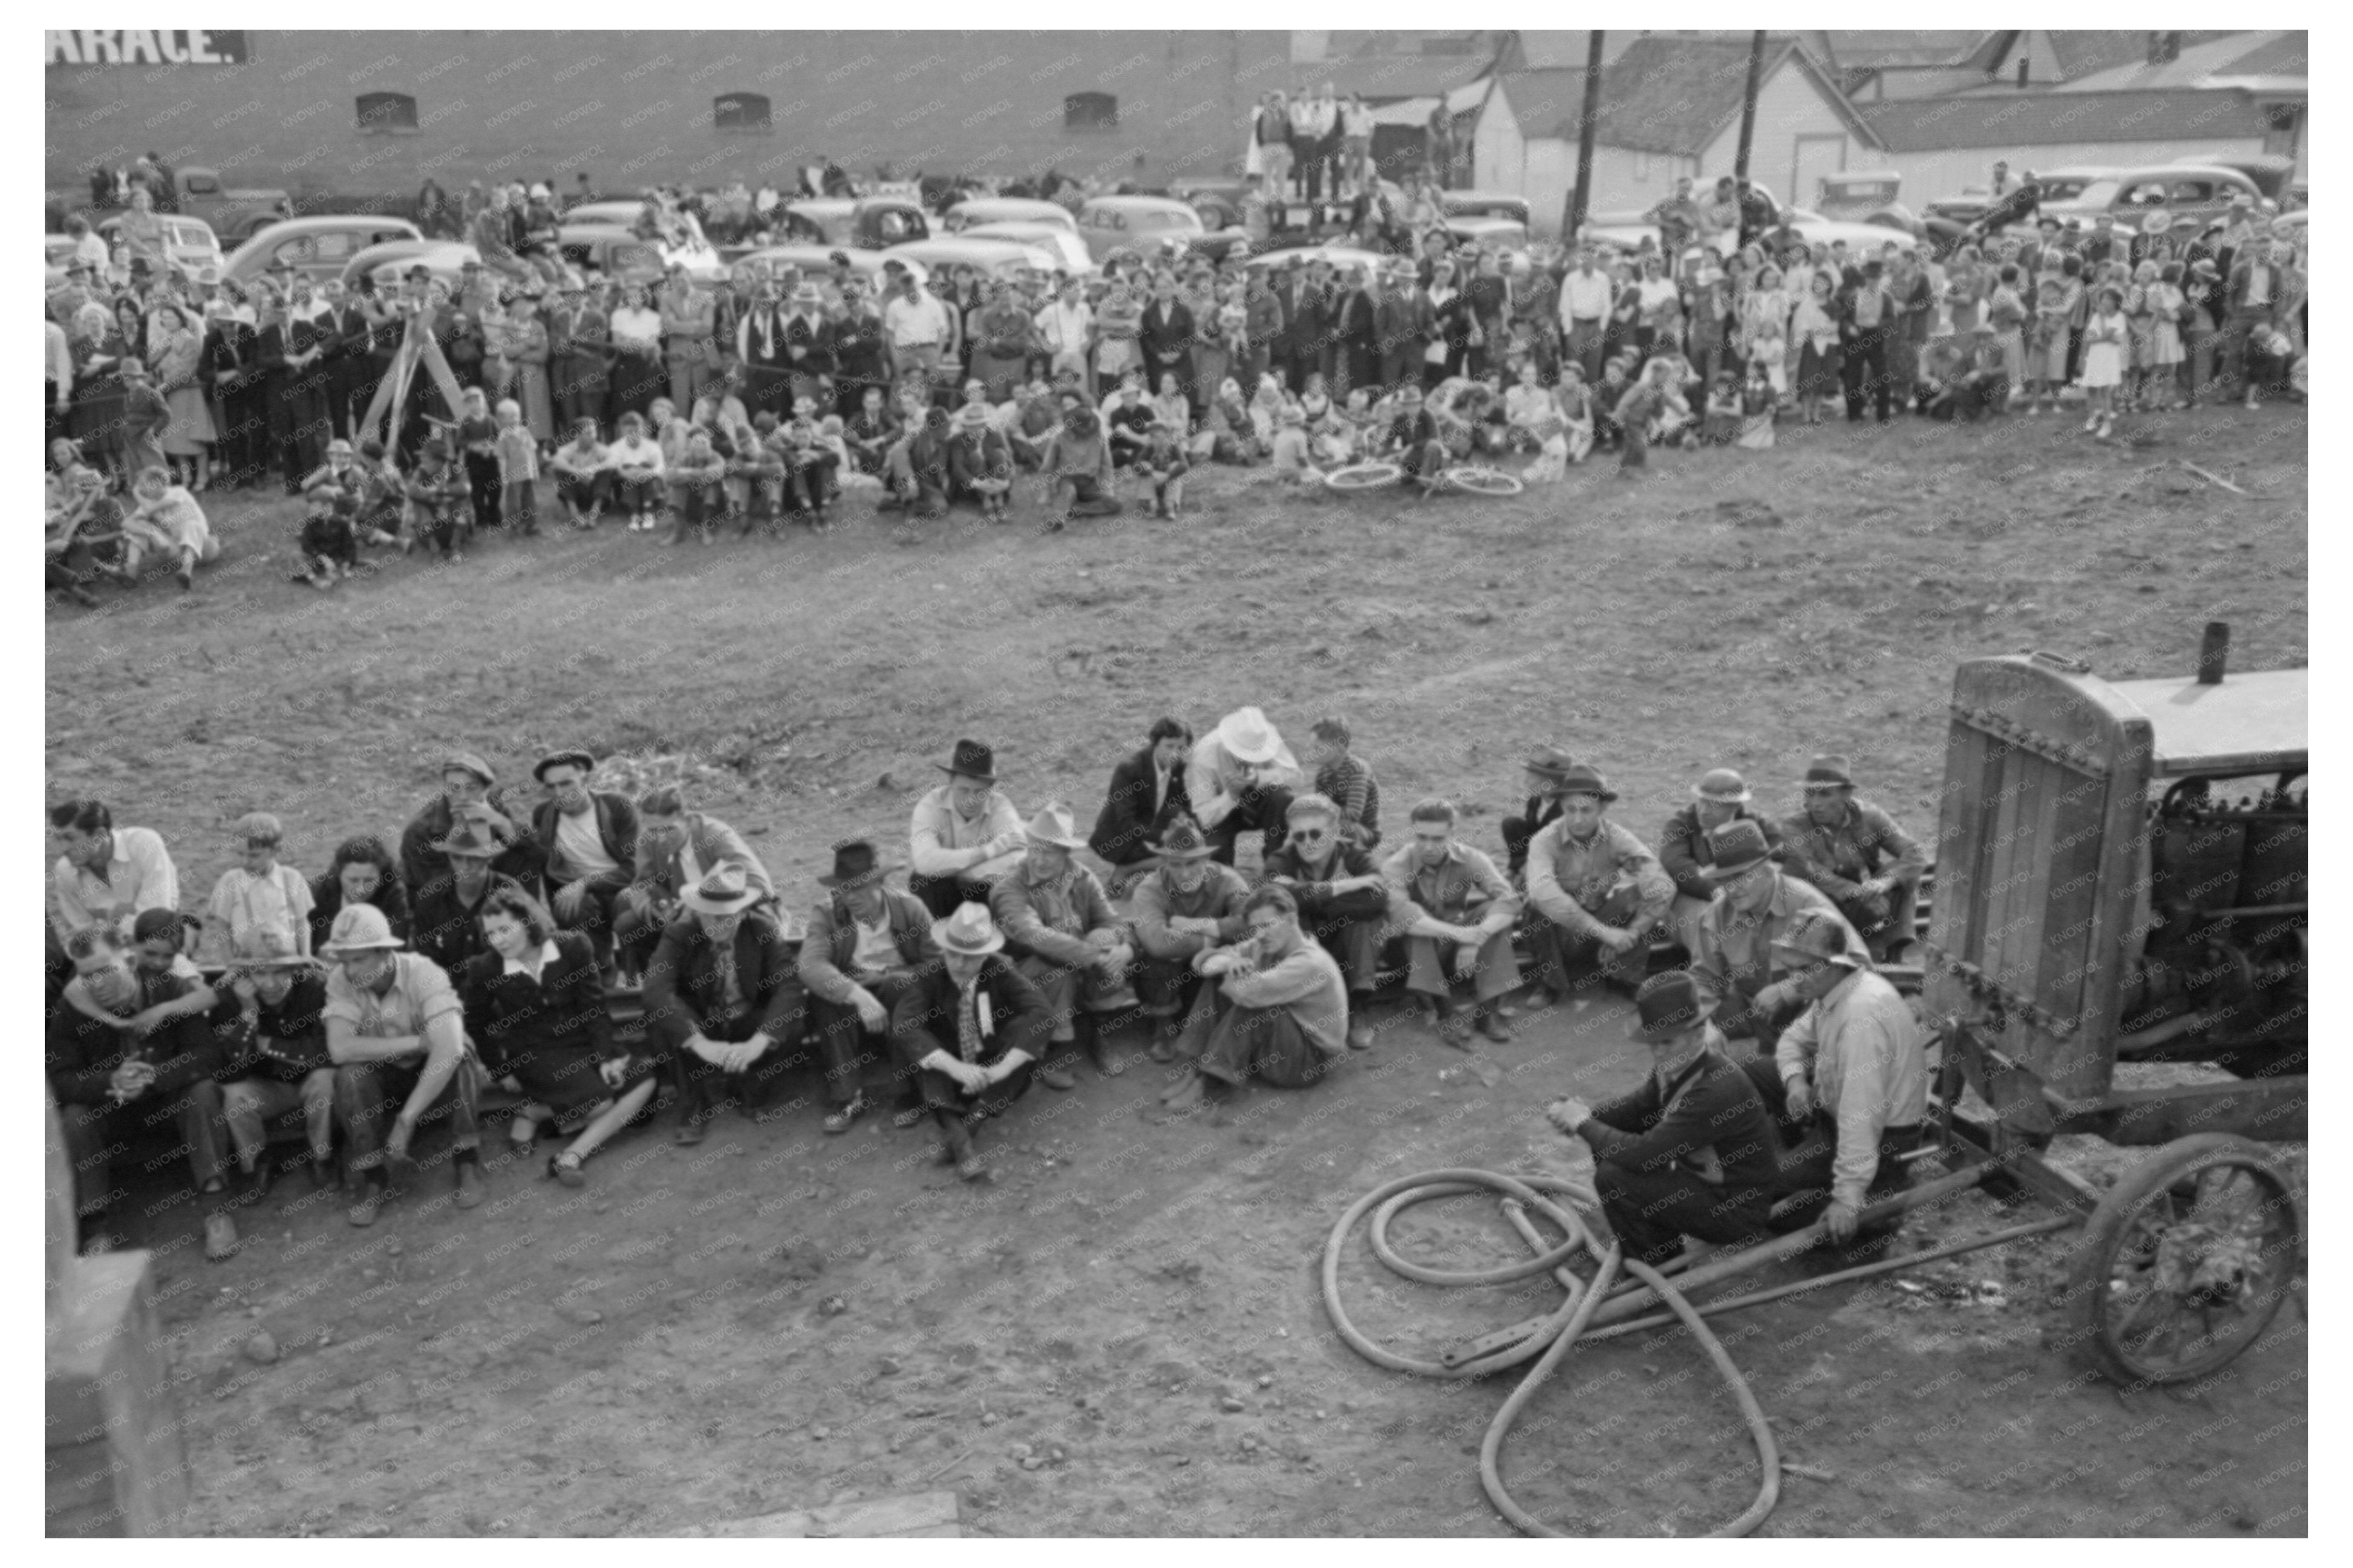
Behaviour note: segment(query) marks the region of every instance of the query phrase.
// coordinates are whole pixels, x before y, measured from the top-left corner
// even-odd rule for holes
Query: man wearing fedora
[[[1780,1031],[1802,1003],[1776,961],[1774,944],[1799,918],[1826,916],[1846,933],[1847,947],[1863,969],[1872,967],[1868,949],[1824,894],[1782,871],[1758,821],[1740,820],[1724,823],[1711,833],[1707,846],[1710,861],[1706,874],[1716,893],[1695,924],[1688,967],[1714,1024],[1727,1038],[1754,1040],[1757,1051],[1769,1055]]]
[[[1599,979],[1631,989],[1640,982],[1647,968],[1649,935],[1666,916],[1674,887],[1651,850],[1631,832],[1605,815],[1608,805],[1618,798],[1595,768],[1574,763],[1559,777],[1560,816],[1536,832],[1530,842],[1525,874],[1527,896],[1546,920],[1531,933],[1539,991],[1558,1001]]]
[[[1849,758],[1836,754],[1815,757],[1804,777],[1805,810],[1785,817],[1781,824],[1788,871],[1828,894],[1849,922],[1866,938],[1873,959],[1894,959],[1914,941],[1916,889],[1927,862],[1918,844],[1882,809],[1856,799]]]
[[[1204,986],[1191,961],[1204,951],[1240,940],[1245,932],[1240,910],[1251,889],[1237,871],[1213,862],[1208,842],[1190,818],[1179,816],[1147,847],[1156,865],[1135,887],[1131,928],[1139,955],[1133,980],[1145,1013],[1154,1020],[1153,1060],[1168,1062]]]
[[[1707,874],[1713,863],[1708,834],[1733,821],[1755,821],[1761,831],[1768,852],[1778,858],[1781,850],[1778,826],[1750,812],[1753,794],[1739,773],[1730,768],[1715,768],[1704,774],[1694,789],[1694,800],[1670,817],[1662,832],[1658,858],[1677,890],[1669,912],[1669,926],[1687,955],[1696,955],[1698,919],[1715,899],[1717,885]]]
[[[973,1131],[987,1116],[1000,1116],[1027,1091],[1050,1030],[1046,1001],[1004,954],[1005,939],[984,905],[967,902],[930,929],[940,956],[919,970],[892,1010],[892,1035],[902,1072],[911,1075],[940,1132],[939,1158],[969,1181],[986,1174],[987,1166],[976,1151]]]
[[[1511,937],[1521,908],[1521,897],[1484,853],[1455,839],[1457,813],[1451,801],[1430,798],[1416,804],[1409,814],[1412,842],[1397,849],[1385,862],[1382,873],[1397,895],[1394,906],[1407,940],[1409,958],[1408,990],[1432,1001],[1441,1040],[1457,1049],[1471,1050],[1471,1026],[1456,1010],[1451,992],[1455,980],[1469,979],[1474,986],[1476,1027],[1493,1042],[1509,1042],[1511,1030],[1497,1012],[1502,1000],[1521,984]]]
[[[1287,888],[1270,885],[1253,891],[1242,907],[1247,936],[1240,943],[1203,951],[1192,962],[1197,974],[1218,979],[1216,1020],[1192,1073],[1161,1097],[1170,1110],[1186,1111],[1214,1093],[1220,1097],[1243,1088],[1254,1077],[1281,1087],[1304,1087],[1320,1080],[1346,1052],[1347,999],[1338,963],[1299,928],[1296,899]]]
[[[779,922],[741,864],[723,861],[681,894],[685,912],[667,927],[645,972],[643,1001],[647,1034],[668,1057],[683,1102],[676,1142],[688,1147],[703,1141],[711,1120],[731,1102],[764,1122],[790,1107],[768,1108],[776,1079],[795,1062],[805,1022],[804,997],[795,959]]]
[[[953,430],[949,442],[949,500],[971,499],[979,505],[984,520],[1001,523],[1006,519],[1014,469],[1012,451],[1004,435],[992,426],[985,405],[970,403],[958,409],[952,421]]]
[[[832,872],[817,879],[830,893],[816,904],[799,952],[797,972],[806,992],[825,1075],[828,1109],[822,1125],[827,1133],[844,1133],[867,1108],[860,1085],[861,1070],[871,1053],[888,1058],[891,1014],[921,969],[940,956],[931,934],[933,917],[918,898],[886,885],[891,869],[871,840],[858,837],[835,845]],[[912,1126],[922,1113],[912,1082],[902,1081],[900,1126]]]
[[[1008,954],[1046,1000],[1050,1019],[1049,1052],[1037,1075],[1049,1086],[1061,1091],[1076,1086],[1067,1069],[1082,1033],[1099,1072],[1110,1078],[1125,1071],[1124,1056],[1103,1034],[1102,1014],[1126,1012],[1137,1004],[1126,973],[1134,955],[1125,924],[1113,909],[1092,871],[1073,860],[1072,851],[1085,847],[1069,807],[1055,801],[1041,809],[1025,829],[1026,846],[1022,859],[991,885],[988,900],[991,916],[1006,939]]]
[[[322,1016],[329,1057],[336,1066],[335,1104],[349,1142],[351,1168],[362,1186],[346,1216],[354,1226],[372,1225],[389,1195],[390,1166],[408,1167],[410,1145],[422,1120],[447,1113],[452,1124],[456,1206],[471,1209],[484,1195],[479,1162],[480,1072],[467,1046],[459,999],[446,971],[420,954],[404,951],[380,908],[356,904],[340,910],[321,954],[332,961]]]
[[[492,891],[529,892],[525,884],[495,870],[501,849],[482,822],[468,820],[430,848],[446,858],[446,869],[415,895],[410,922],[416,948],[451,976],[459,975],[469,962],[488,949],[479,918]]]
[[[1561,815],[1561,787],[1574,763],[1568,754],[1557,747],[1544,743],[1534,747],[1524,765],[1527,796],[1522,815],[1504,818],[1500,827],[1507,859],[1507,871],[1516,883],[1524,878],[1529,843],[1536,832]]]
[[[1282,847],[1293,790],[1302,780],[1299,764],[1273,726],[1257,706],[1245,706],[1229,714],[1196,743],[1187,762],[1187,789],[1219,863],[1233,865],[1236,842],[1240,833],[1256,830],[1263,834],[1262,857]]]
[[[1282,847],[1265,855],[1261,870],[1267,884],[1287,887],[1296,901],[1299,926],[1339,964],[1348,991],[1347,1046],[1356,1050],[1370,1049],[1375,1040],[1368,1014],[1378,975],[1382,946],[1393,903],[1393,888],[1370,853],[1343,832],[1341,806],[1319,790],[1294,796],[1286,815],[1287,833]]]
[[[1738,1242],[1764,1232],[1780,1183],[1780,1147],[1768,1110],[1751,1078],[1727,1057],[1690,975],[1678,969],[1649,977],[1639,989],[1630,1037],[1649,1046],[1651,1068],[1641,1086],[1595,1107],[1570,1097],[1546,1107],[1554,1126],[1588,1144],[1595,1162],[1595,1184],[1607,1220],[1627,1255],[1656,1266],[1682,1253],[1685,1234],[1717,1245]]]
[[[439,772],[443,789],[404,828],[399,849],[402,875],[412,896],[418,896],[450,870],[447,852],[441,848],[462,821],[477,826],[495,849],[491,868],[528,886],[538,883],[543,862],[535,838],[516,821],[490,764],[475,753],[456,750],[444,759]]]
[[[596,760],[586,751],[564,748],[541,758],[533,771],[549,796],[533,810],[533,835],[543,855],[549,907],[562,928],[586,930],[593,941],[601,968],[612,978],[614,909],[622,893],[636,881],[638,824],[635,805],[625,794],[589,788]]]
[[[1028,842],[1017,808],[996,786],[997,779],[991,746],[964,737],[955,742],[948,763],[937,765],[948,779],[920,798],[911,814],[909,891],[936,917],[946,917],[963,902],[987,902],[989,884],[1018,863]]]
[[[1826,1228],[1841,1244],[1854,1239],[1859,1213],[1868,1201],[1908,1185],[1908,1166],[1901,1157],[1917,1146],[1926,1112],[1927,1072],[1922,1032],[1909,1002],[1851,948],[1852,932],[1831,912],[1799,914],[1773,945],[1803,1010],[1781,1033],[1773,1056],[1786,1096],[1781,1110],[1786,1119],[1811,1123],[1808,1138],[1783,1162],[1784,1182],[1792,1191],[1828,1197]]]
[[[616,901],[615,940],[624,978],[641,973],[662,933],[681,911],[680,895],[716,864],[731,861],[742,865],[765,901],[776,898],[776,886],[758,855],[732,826],[702,811],[689,809],[683,790],[674,784],[650,789],[638,798],[638,878]]]
[[[1187,788],[1185,761],[1195,740],[1189,726],[1178,718],[1165,715],[1152,724],[1145,747],[1115,765],[1104,803],[1089,835],[1089,848],[1114,868],[1107,892],[1116,897],[1159,864],[1150,844],[1176,819],[1193,814]]]

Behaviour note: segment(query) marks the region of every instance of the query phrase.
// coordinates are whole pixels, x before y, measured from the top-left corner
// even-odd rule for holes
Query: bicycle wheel
[[[1384,461],[1369,461],[1346,466],[1332,471],[1324,479],[1327,487],[1341,492],[1366,491],[1392,486],[1403,477],[1403,470],[1395,463]]]
[[[1508,496],[1521,493],[1525,485],[1520,479],[1500,471],[1481,466],[1461,466],[1446,470],[1444,478],[1451,488],[1485,496]]]

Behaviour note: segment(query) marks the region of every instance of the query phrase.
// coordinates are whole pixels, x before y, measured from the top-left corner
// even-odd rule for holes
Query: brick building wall
[[[69,186],[95,162],[115,167],[151,148],[174,165],[214,165],[230,181],[335,193],[410,190],[429,172],[448,186],[478,177],[557,178],[565,188],[582,168],[604,192],[659,183],[790,182],[798,167],[826,155],[861,176],[887,160],[895,174],[1065,175],[1153,181],[1239,166],[1250,106],[1290,76],[1288,32],[1270,31],[775,32],[244,32],[242,63],[195,63],[185,35],[49,34],[45,77],[47,184]]]

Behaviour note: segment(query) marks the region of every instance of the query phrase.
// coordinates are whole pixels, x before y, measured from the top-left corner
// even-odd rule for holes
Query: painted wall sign
[[[237,65],[250,59],[246,30],[173,30],[83,29],[45,31],[45,65]]]

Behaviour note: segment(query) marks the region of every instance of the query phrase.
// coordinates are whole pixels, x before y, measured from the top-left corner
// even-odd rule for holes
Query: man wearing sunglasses
[[[1285,887],[1297,901],[1299,927],[1338,962],[1345,980],[1348,1004],[1347,1046],[1354,1050],[1369,1050],[1374,1039],[1368,1013],[1377,969],[1382,930],[1393,902],[1390,887],[1367,852],[1342,834],[1339,805],[1325,794],[1312,792],[1296,796],[1288,807],[1286,841],[1262,860],[1266,882]]]

